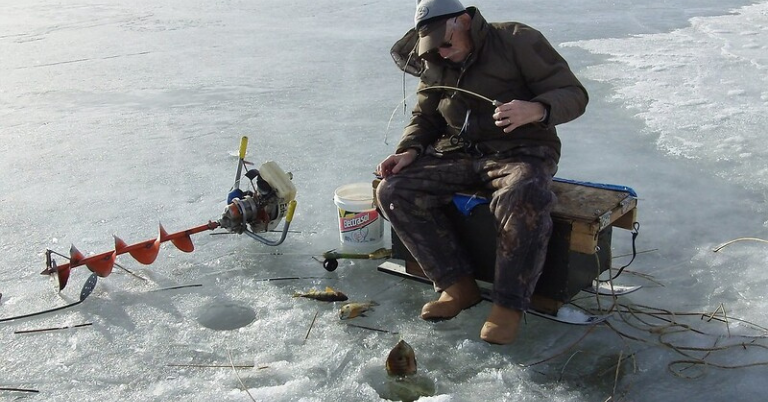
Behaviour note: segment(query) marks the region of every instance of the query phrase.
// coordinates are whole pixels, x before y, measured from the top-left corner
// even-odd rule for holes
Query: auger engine
[[[261,165],[260,169],[252,169],[246,172],[244,176],[249,179],[252,189],[244,191],[239,188],[239,179],[235,184],[235,188],[228,194],[228,204],[219,222],[222,228],[238,234],[245,234],[266,244],[274,245],[279,244],[268,240],[255,233],[271,232],[292,209],[296,192],[295,188],[291,181],[292,175],[283,171],[275,162],[270,161]]]

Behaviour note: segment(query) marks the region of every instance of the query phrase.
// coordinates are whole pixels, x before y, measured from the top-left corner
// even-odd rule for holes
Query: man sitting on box
[[[560,155],[560,141],[554,126],[573,120],[584,113],[588,100],[587,92],[569,68],[567,63],[538,31],[521,23],[487,23],[476,7],[465,8],[458,0],[422,0],[416,5],[415,26],[392,48],[392,56],[401,69],[420,78],[414,111],[395,152],[377,165],[377,172],[383,179],[377,188],[379,206],[397,234],[441,294],[438,300],[424,304],[420,317],[427,320],[449,319],[482,300],[473,275],[472,262],[442,208],[450,203],[454,193],[482,188],[492,191],[490,208],[495,218],[497,233],[497,250],[492,309],[480,333],[482,339],[493,344],[508,344],[514,342],[523,312],[529,308],[531,296],[542,270],[552,226],[550,215],[556,199],[550,188]]]

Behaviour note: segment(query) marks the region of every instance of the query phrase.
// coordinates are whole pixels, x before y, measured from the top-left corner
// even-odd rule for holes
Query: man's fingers
[[[407,163],[404,163],[404,158],[399,158],[396,164],[392,167],[391,172],[393,174],[394,174],[398,173],[401,169],[407,165]]]

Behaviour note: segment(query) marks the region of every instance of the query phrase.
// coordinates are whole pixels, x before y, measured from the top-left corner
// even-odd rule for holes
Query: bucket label
[[[346,243],[357,244],[372,243],[380,241],[383,235],[383,225],[378,213],[375,209],[361,212],[345,211],[339,208],[339,227],[342,241]]]
[[[376,210],[372,210],[363,212],[358,212],[346,211],[339,209],[339,215],[340,231],[345,232],[357,230],[365,227],[375,222],[378,217],[378,213]]]

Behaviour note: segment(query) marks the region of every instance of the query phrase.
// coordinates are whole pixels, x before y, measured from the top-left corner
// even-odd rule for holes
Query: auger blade
[[[72,243],[70,250],[70,265],[79,265],[80,261],[84,259],[85,257]]]
[[[160,225],[158,238],[129,245],[118,237],[114,235],[115,249],[101,254],[85,257],[73,244],[70,249],[70,262],[59,266],[50,258],[50,249],[46,255],[46,269],[40,274],[49,275],[57,281],[59,290],[63,290],[69,279],[71,268],[84,265],[97,276],[106,277],[112,272],[117,256],[123,254],[128,253],[139,262],[146,265],[153,263],[158,256],[161,244],[166,241],[171,241],[180,251],[189,252],[195,250],[190,235],[219,228],[221,223],[210,221],[206,224],[201,225],[179,232],[168,234],[164,228]]]
[[[194,251],[194,244],[192,243],[190,235],[186,233],[188,231],[183,231],[179,232],[169,235],[161,224],[160,224],[159,228],[160,232],[160,236],[161,242],[164,242],[170,240],[175,247],[184,252],[188,253]]]
[[[85,264],[90,271],[101,277],[105,277],[109,275],[112,271],[116,258],[116,253],[113,252],[100,258],[92,260],[87,261]]]
[[[85,265],[92,272],[102,277],[108,276],[112,271],[116,255],[114,252],[89,257],[85,257],[83,253],[78,250],[74,245],[71,245],[70,252],[70,261],[69,266]],[[69,269],[67,269],[67,274],[69,273]]]
[[[65,264],[59,267],[53,260],[51,269],[52,271],[50,275],[54,280],[57,284],[59,292],[65,288],[69,278],[71,269],[69,264]]]
[[[159,238],[154,240],[150,240],[140,243],[134,244],[136,245],[130,247],[129,254],[135,259],[139,262],[145,265],[149,265],[153,263],[159,253],[160,243]]]
[[[117,236],[113,235],[115,243],[115,252],[116,254],[120,254],[124,253],[126,248],[127,248],[127,244],[121,239]]]
[[[185,235],[171,240],[172,244],[177,247],[181,251],[189,253],[194,251],[194,245],[189,235]]]

